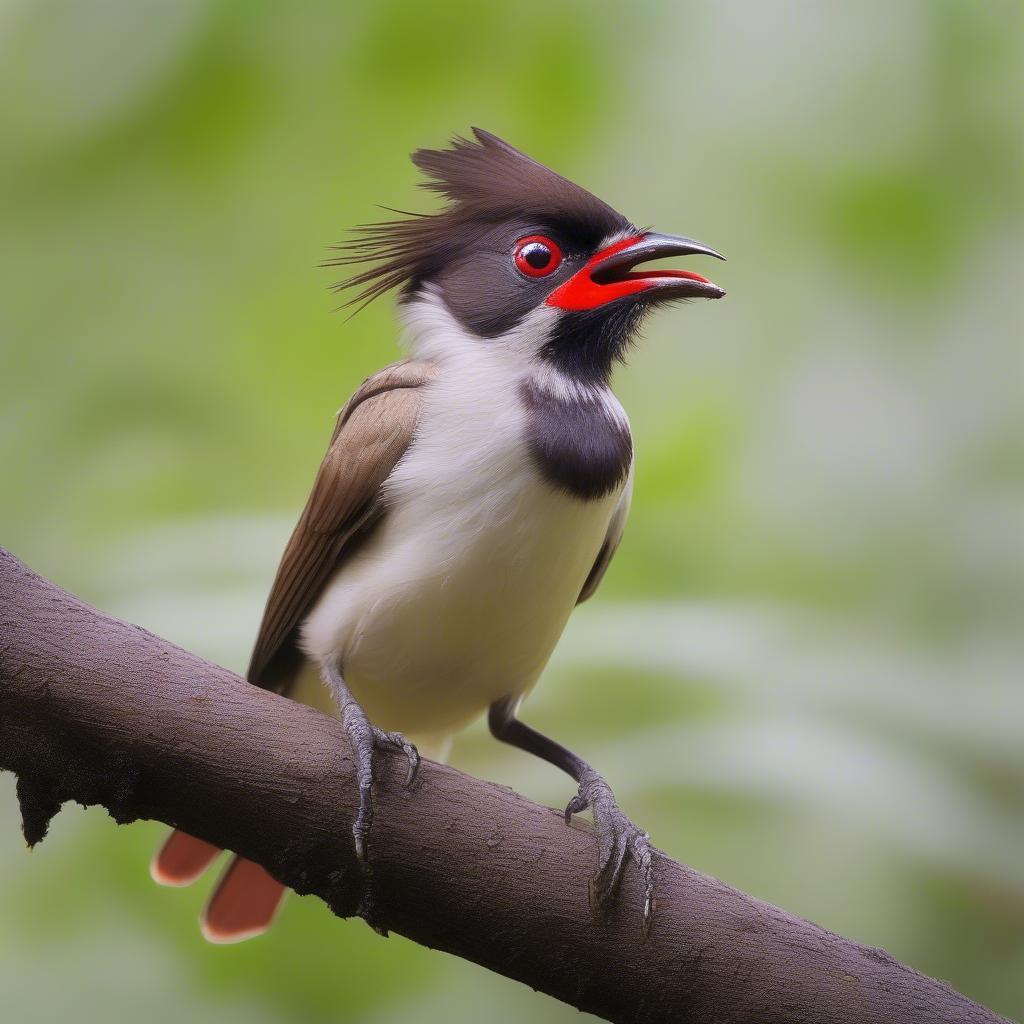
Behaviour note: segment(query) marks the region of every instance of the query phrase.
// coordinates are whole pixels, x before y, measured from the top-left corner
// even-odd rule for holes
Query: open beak
[[[621,240],[598,252],[578,271],[548,296],[547,304],[563,309],[577,311],[594,309],[618,299],[634,296],[656,301],[684,298],[721,298],[726,292],[699,274],[684,270],[634,270],[639,264],[672,256],[698,254],[724,259],[718,252],[692,239],[648,232]]]

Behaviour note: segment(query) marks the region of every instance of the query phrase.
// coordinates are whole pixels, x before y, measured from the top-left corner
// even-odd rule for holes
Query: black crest
[[[543,224],[566,227],[575,234],[599,239],[630,226],[628,221],[600,199],[486,131],[474,127],[475,142],[457,136],[446,150],[417,150],[412,156],[413,163],[427,176],[421,187],[445,195],[449,205],[433,214],[405,214],[406,219],[364,225],[356,229],[359,237],[336,248],[343,254],[326,262],[326,266],[346,266],[366,262],[371,266],[334,286],[336,290],[359,288],[351,303],[366,303],[393,288],[401,286],[412,291],[421,280],[442,269],[466,241],[483,227],[511,218],[525,218]]]

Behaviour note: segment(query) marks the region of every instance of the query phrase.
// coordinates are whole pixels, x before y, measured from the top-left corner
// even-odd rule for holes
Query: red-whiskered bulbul
[[[590,889],[596,906],[614,893],[628,854],[644,875],[648,920],[653,889],[649,838],[621,812],[606,781],[582,758],[522,722],[516,713],[541,674],[574,607],[595,592],[620,542],[631,500],[634,452],[627,416],[609,386],[610,374],[652,308],[678,299],[722,297],[722,289],[690,270],[634,270],[648,261],[687,253],[723,257],[695,240],[640,230],[604,202],[485,131],[474,129],[475,141],[457,138],[446,151],[418,150],[411,159],[448,203],[440,212],[366,226],[330,265],[369,264],[337,288],[357,287],[356,304],[397,288],[409,357],[367,379],[341,411],[313,489],[277,571],[247,674],[251,682],[313,704],[329,693],[356,752],[361,805],[353,827],[356,855],[364,864],[373,814],[374,749],[404,751],[412,780],[421,751],[443,758],[455,733],[486,711],[492,735],[561,767],[579,784],[565,818],[591,807],[599,838],[599,867]],[[267,929],[284,889],[259,866],[235,857],[203,912],[203,931],[211,941],[236,941]],[[219,850],[176,831],[153,861],[154,878],[168,884],[186,884],[199,876]]]

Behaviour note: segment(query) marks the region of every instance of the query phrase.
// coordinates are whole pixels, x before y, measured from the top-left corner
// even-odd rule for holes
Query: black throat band
[[[567,397],[552,395],[531,379],[520,382],[520,395],[528,415],[527,437],[531,454],[544,479],[554,487],[582,500],[596,500],[613,492],[625,481],[632,459],[632,441],[628,426],[608,405],[597,388],[580,388],[579,396]]]

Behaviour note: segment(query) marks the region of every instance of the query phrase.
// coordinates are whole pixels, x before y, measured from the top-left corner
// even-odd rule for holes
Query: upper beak
[[[694,297],[721,298],[726,292],[699,274],[683,270],[657,270],[637,271],[633,269],[640,264],[672,256],[698,254],[725,260],[724,256],[707,246],[690,238],[646,232],[622,240],[598,252],[572,277],[551,293],[547,300],[548,304],[569,310],[583,310],[596,308],[616,299],[644,294],[654,300]]]

